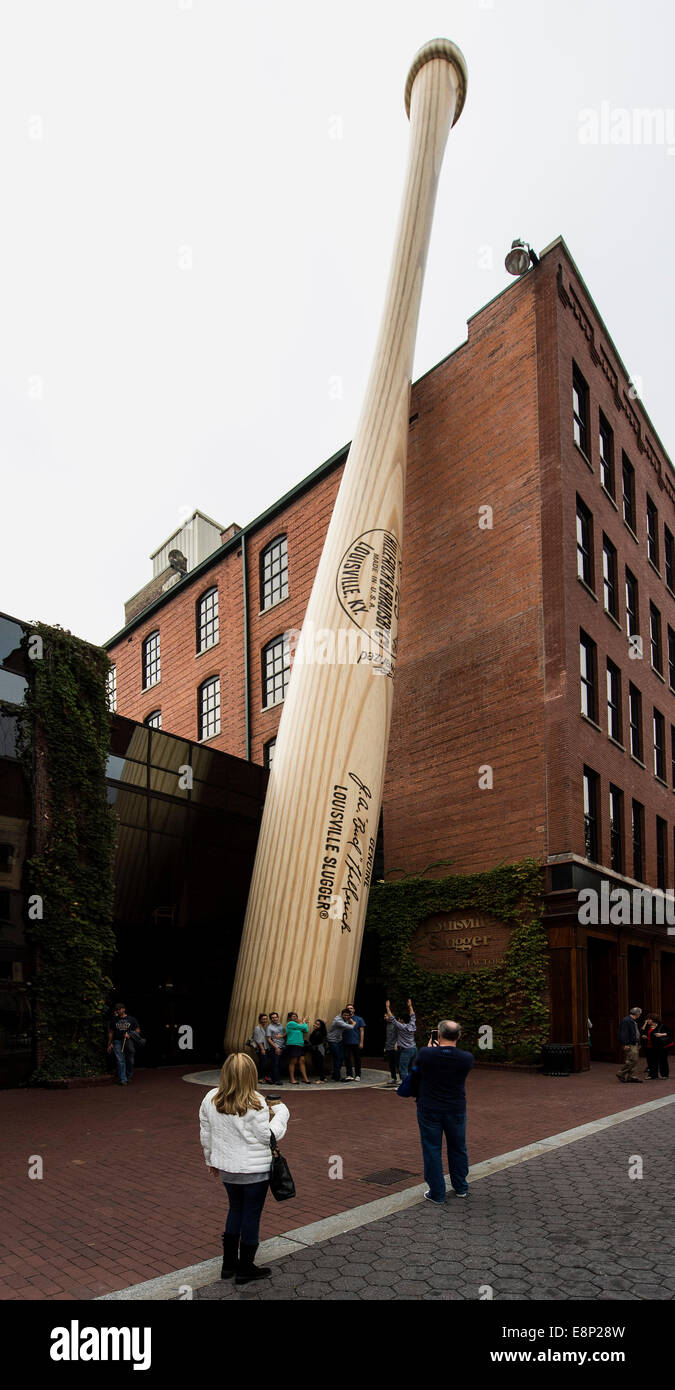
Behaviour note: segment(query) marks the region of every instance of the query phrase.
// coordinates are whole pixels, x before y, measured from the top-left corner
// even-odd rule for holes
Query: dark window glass
[[[0,872],[5,873],[9,873],[13,865],[14,851],[14,846],[10,843],[4,842],[0,844]]]
[[[604,415],[600,411],[599,420],[599,447],[602,484],[611,497],[615,498],[614,458],[613,445],[613,433]]]
[[[647,519],[647,542],[648,556],[650,560],[657,569],[659,568],[658,512],[656,506],[648,494],[646,511]]]
[[[675,554],[675,544],[673,536],[668,528],[664,526],[664,561],[666,582],[671,591],[675,589],[675,572],[674,568]]]
[[[576,514],[577,536],[577,574],[592,590],[594,588],[593,579],[592,515],[581,499],[577,495],[577,510]]]
[[[605,611],[618,620],[618,590],[617,567],[617,551],[609,539],[603,535],[603,586]]]
[[[639,608],[638,581],[630,570],[626,568],[626,622],[628,637],[639,633]]]
[[[616,787],[610,784],[609,795],[610,847],[610,866],[615,872],[623,873],[623,793]]]
[[[583,776],[585,854],[588,859],[598,862],[599,833],[598,818],[598,774],[584,766]]]
[[[668,652],[669,682],[672,689],[675,690],[675,633],[668,624],[667,630]]]
[[[634,685],[630,682],[629,689],[630,752],[638,760],[643,761],[642,729],[642,715],[641,694]]]
[[[198,736],[200,740],[212,737],[220,733],[220,679],[214,676],[200,686],[198,692]]]
[[[581,687],[581,712],[588,718],[597,723],[597,687],[596,664],[596,645],[588,635],[580,631],[580,665]]]
[[[589,430],[588,426],[589,414],[589,396],[587,383],[575,364],[573,364],[573,426],[574,440],[586,457],[590,459]]]
[[[147,689],[160,681],[160,635],[158,631],[152,633],[144,640],[142,648],[143,658],[143,688]]]
[[[219,635],[218,588],[214,587],[206,592],[198,601],[196,622],[197,628],[197,654],[218,643]]]
[[[633,799],[632,804],[632,836],[633,858],[633,877],[640,882],[644,882],[644,805]]]
[[[622,453],[622,462],[623,516],[624,520],[634,533],[636,529],[635,524],[635,476],[633,467],[625,453]]]
[[[12,704],[19,704],[23,703],[27,689],[28,683],[25,677],[0,667],[0,700]]]
[[[287,540],[286,536],[281,536],[271,543],[262,553],[260,559],[261,610],[267,609],[282,599],[288,596],[288,567]]]
[[[665,763],[665,718],[655,707],[653,713],[654,771],[656,776],[665,781],[666,768]]]
[[[275,639],[264,648],[262,655],[263,708],[277,703],[284,698],[290,674],[290,657],[288,636],[285,634]]]
[[[674,790],[675,788],[675,726],[671,725],[671,780]]]
[[[5,712],[0,712],[0,758],[17,759],[18,716]]]
[[[650,638],[651,662],[654,669],[661,674],[663,673],[663,659],[661,629],[661,616],[659,611],[654,604],[650,602]]]
[[[162,725],[161,710],[155,710],[146,717],[143,722],[147,727],[158,730],[161,729]]]
[[[267,742],[264,746],[263,755],[264,753],[264,766],[267,768],[271,768],[273,762],[276,742],[276,737]]]
[[[657,886],[664,892],[666,888],[667,874],[667,825],[663,818],[656,816],[656,843],[657,865]]]
[[[621,677],[619,669],[608,659],[607,664],[607,695],[608,717],[608,730],[609,736],[618,742],[622,742],[621,691]]]
[[[24,629],[20,624],[7,617],[0,616],[0,663],[9,669],[23,671],[25,667],[24,655],[21,649],[21,644],[24,634]]]

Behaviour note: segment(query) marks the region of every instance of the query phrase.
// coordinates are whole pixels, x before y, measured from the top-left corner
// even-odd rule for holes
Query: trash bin
[[[550,1076],[569,1076],[573,1069],[573,1044],[550,1043],[542,1046],[543,1075]]]

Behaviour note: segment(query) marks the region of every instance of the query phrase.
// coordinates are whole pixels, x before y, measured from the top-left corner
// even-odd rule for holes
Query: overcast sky
[[[673,388],[675,115],[672,70],[675,12],[670,0],[567,0],[562,8],[548,0],[310,0],[25,0],[3,6],[0,21],[0,142],[2,206],[0,229],[0,436],[3,572],[0,607],[24,619],[57,622],[91,641],[102,642],[123,624],[123,601],[151,578],[149,555],[196,506],[223,524],[246,524],[352,437],[378,328],[404,172],[408,133],[402,95],[411,58],[425,40],[442,34],[459,44],[467,60],[469,80],[466,110],[450,135],[441,177],[422,304],[414,376],[419,376],[466,339],[466,319],[509,282],[502,261],[513,237],[522,236],[539,250],[563,234],[669,453],[675,456],[675,392]],[[641,107],[659,110],[650,145],[625,125]]]

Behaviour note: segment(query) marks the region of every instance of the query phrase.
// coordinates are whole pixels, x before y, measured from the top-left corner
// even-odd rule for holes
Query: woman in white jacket
[[[284,1136],[290,1116],[286,1105],[279,1103],[272,1114],[263,1096],[256,1091],[257,1071],[251,1056],[234,1052],[226,1058],[221,1071],[220,1085],[207,1093],[200,1107],[200,1138],[207,1166],[211,1175],[220,1176],[228,1193],[229,1211],[223,1238],[223,1259],[221,1278],[235,1277],[236,1285],[269,1276],[272,1271],[267,1267],[256,1268],[254,1261],[258,1247],[260,1219],[267,1193],[272,1157],[270,1143],[271,1133],[278,1140]]]

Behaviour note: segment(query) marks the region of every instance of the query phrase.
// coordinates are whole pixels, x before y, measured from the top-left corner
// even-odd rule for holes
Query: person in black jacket
[[[435,1204],[443,1204],[447,1198],[443,1171],[443,1137],[446,1142],[451,1185],[458,1198],[466,1198],[468,1194],[467,1176],[469,1168],[466,1146],[466,1106],[465,1079],[474,1062],[473,1054],[458,1049],[457,1044],[461,1036],[461,1026],[454,1021],[444,1020],[437,1026],[438,1041],[432,1035],[428,1046],[419,1050],[413,1065],[413,1093],[417,1092],[417,1116],[422,1149],[425,1181],[429,1184],[424,1198]]]
[[[642,1011],[640,1007],[634,1007],[622,1020],[619,1027],[619,1041],[623,1049],[624,1058],[622,1066],[616,1077],[623,1082],[635,1082],[641,1084],[643,1080],[634,1074],[638,1064],[639,1056],[640,1033],[638,1022]]]
[[[659,1076],[665,1080],[669,1077],[669,1053],[673,1048],[673,1041],[672,1034],[664,1026],[659,1018],[653,1014],[649,1014],[645,1019],[642,1030],[642,1038],[646,1045],[646,1055],[649,1080],[657,1080]]]

